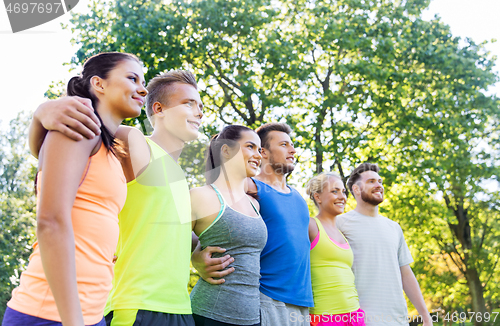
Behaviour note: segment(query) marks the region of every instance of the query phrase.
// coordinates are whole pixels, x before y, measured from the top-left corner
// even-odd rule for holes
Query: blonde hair
[[[184,70],[172,70],[165,73],[158,75],[149,81],[147,86],[148,94],[146,98],[146,114],[152,126],[154,126],[154,118],[153,105],[155,102],[159,102],[167,106],[170,98],[175,91],[175,84],[178,83],[190,85],[197,89],[198,89],[195,77],[192,72]]]
[[[325,185],[331,177],[338,178],[336,179],[342,180],[340,176],[338,174],[331,172],[323,172],[316,176],[315,176],[309,180],[306,186],[306,192],[313,201],[317,208],[318,207],[319,207],[314,197],[314,194],[322,192]]]

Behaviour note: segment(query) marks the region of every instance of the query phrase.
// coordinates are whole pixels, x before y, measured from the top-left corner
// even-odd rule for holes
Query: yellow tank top
[[[314,307],[309,309],[311,314],[341,314],[355,311],[360,308],[357,292],[355,286],[353,273],[351,269],[353,261],[353,254],[350,247],[346,249],[342,248],[332,241],[324,229],[320,220],[314,217],[319,230],[319,238],[315,246],[310,250],[311,268],[311,275],[314,303]]]
[[[191,214],[189,190],[183,170],[164,150],[151,140],[146,138],[151,154],[150,162],[145,171],[134,180],[128,183],[128,192],[126,202],[119,216],[119,239],[116,253],[118,257],[114,269],[113,287],[106,305],[105,314],[118,309],[136,309],[175,314],[191,314],[190,298],[188,292],[188,284],[190,276],[191,236]]]

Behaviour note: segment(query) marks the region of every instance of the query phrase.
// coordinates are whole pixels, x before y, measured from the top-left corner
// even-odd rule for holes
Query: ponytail
[[[93,104],[95,99],[89,91],[84,85],[84,81],[82,77],[83,76],[73,76],[69,81],[67,87],[67,95],[70,96],[77,96],[85,98],[88,98],[92,100]]]
[[[115,52],[109,52],[95,55],[86,60],[84,64],[82,74],[79,76],[72,77],[69,81],[67,87],[67,96],[77,96],[90,99],[95,113],[101,124],[101,138],[103,143],[107,150],[112,152],[116,157],[117,151],[121,154],[123,154],[121,146],[112,133],[107,129],[102,120],[97,109],[98,101],[97,97],[90,91],[91,87],[90,81],[92,77],[97,76],[106,79],[111,71],[121,62],[125,60],[133,60],[140,62],[138,58],[132,54]]]
[[[219,134],[215,135],[211,138],[209,146],[206,153],[206,166],[205,173],[206,183],[209,185],[216,181],[220,174],[222,165],[221,154],[221,150],[224,145],[234,148],[237,144],[236,142],[241,139],[241,135],[243,131],[254,131],[247,127],[239,125],[229,125],[224,128]]]
[[[221,164],[221,159],[220,155],[221,149],[224,144],[223,140],[218,140],[219,134],[215,134],[211,139],[207,151],[207,157],[205,174],[206,182],[209,185],[216,181],[220,174]]]

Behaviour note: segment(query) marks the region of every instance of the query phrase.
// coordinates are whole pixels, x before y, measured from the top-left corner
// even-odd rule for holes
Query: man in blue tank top
[[[295,164],[294,156],[296,152],[290,137],[292,129],[284,123],[267,123],[256,130],[262,142],[262,162],[261,171],[254,179],[248,179],[248,192],[258,194],[261,215],[268,229],[268,241],[261,254],[261,276],[260,283],[261,299],[261,326],[304,326],[309,325],[309,316],[308,307],[313,306],[313,302],[310,272],[310,242],[308,236],[309,212],[307,204],[300,194],[286,183],[286,176],[293,171]],[[214,280],[230,261],[229,257],[212,259],[207,256],[194,255],[193,264],[205,280],[220,283],[224,279]]]

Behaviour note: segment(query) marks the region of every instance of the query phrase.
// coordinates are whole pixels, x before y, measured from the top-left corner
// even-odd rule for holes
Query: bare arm
[[[192,234],[192,243],[191,252],[193,253],[196,248],[197,247],[199,242],[198,237],[193,231]]]
[[[431,326],[433,325],[431,317],[427,308],[420,289],[418,282],[415,277],[409,265],[405,265],[400,267],[401,273],[402,278],[403,288],[407,296],[415,307],[423,319],[423,326]]]
[[[122,125],[120,125],[115,135],[117,139],[121,140],[125,151],[129,155],[125,158],[121,158],[121,163],[127,182],[130,182],[138,177],[148,167],[151,156],[150,150],[144,135],[143,135],[141,131],[136,128]]]
[[[37,212],[37,235],[44,272],[55,300],[63,325],[72,325],[84,326],[83,316],[78,295],[76,276],[75,249],[75,243],[71,217],[72,209],[79,184],[89,156],[99,139],[76,142],[58,132],[49,132],[46,138],[40,165],[42,173],[40,200]]]
[[[194,268],[197,270],[201,278],[211,284],[221,284],[226,281],[222,278],[234,271],[234,267],[224,269],[235,260],[228,255],[218,258],[212,258],[212,253],[223,253],[227,250],[219,247],[207,247],[203,250],[201,250],[201,244],[198,242],[192,254],[191,260]],[[203,191],[198,188],[190,189],[192,219],[193,235],[195,235],[195,232],[199,232],[198,228],[204,229],[205,227],[201,226],[198,210],[202,207],[206,209],[207,205],[203,203],[204,198]]]
[[[309,238],[311,243],[313,242],[317,235],[319,231],[318,227],[315,220],[312,218],[310,218],[308,229]]]
[[[78,141],[85,138],[91,139],[100,134],[100,123],[92,107],[90,99],[73,96],[74,97],[63,97],[59,99],[48,101],[42,104],[35,110],[29,131],[29,143],[31,154],[37,157],[48,130],[54,130],[60,132],[69,138]]]

